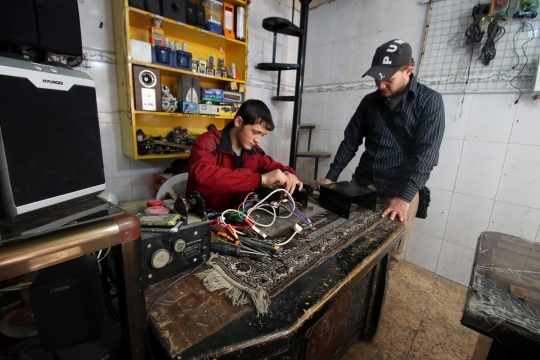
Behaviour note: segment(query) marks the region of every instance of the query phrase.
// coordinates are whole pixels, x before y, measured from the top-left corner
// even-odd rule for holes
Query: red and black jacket
[[[235,154],[233,150],[229,130],[234,126],[234,122],[230,122],[223,130],[215,131],[209,131],[199,136],[192,148],[189,163],[189,174],[186,192],[187,197],[194,191],[198,191],[205,201],[205,208],[219,211],[238,207],[248,193],[261,186],[261,174],[277,169],[295,174],[292,168],[275,161],[269,156],[257,145],[250,150],[242,150],[242,167],[237,168]]]

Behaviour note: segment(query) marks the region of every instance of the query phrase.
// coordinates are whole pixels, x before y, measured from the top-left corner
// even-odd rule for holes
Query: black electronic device
[[[162,15],[165,17],[182,23],[186,23],[186,0],[162,0]]]
[[[39,209],[85,196],[96,195],[105,190],[105,180],[97,105],[95,83],[86,73],[60,67],[4,57],[0,57],[0,218],[14,219],[22,214],[30,216]],[[22,141],[30,146],[21,146]]]
[[[9,15],[4,17],[0,23],[0,44],[15,45],[38,46],[39,42],[38,38],[35,14],[33,0],[19,0],[17,1],[0,1],[0,13]]]
[[[129,6],[137,8],[144,10],[145,10],[145,0],[129,0]]]
[[[109,319],[104,320],[102,335],[100,337],[90,340],[85,341],[60,349],[54,351],[56,358],[54,359],[63,360],[71,360],[75,359],[80,360],[120,360],[125,358],[121,346],[121,342],[122,338],[120,325]]]
[[[196,26],[200,27],[201,28],[206,29],[206,23],[205,7],[201,4],[195,4],[196,22]]]
[[[101,335],[105,310],[104,303],[104,298],[97,259],[96,255],[88,255],[42,269],[29,289],[30,300],[42,346],[46,349],[57,349],[97,337]]]
[[[261,201],[266,198],[265,202],[270,203],[275,202],[279,202],[281,201],[283,192],[280,191],[273,193],[276,189],[277,190],[282,188],[278,186],[266,186],[264,185],[254,191],[257,193],[258,200]]]
[[[209,221],[201,221],[183,226],[175,233],[142,232],[142,254],[143,282],[145,287],[169,278],[198,265],[204,260],[208,259],[210,255],[211,229],[211,225]]]
[[[190,25],[196,25],[197,22],[196,11],[195,3],[189,0],[187,0],[186,3],[186,23]]]
[[[147,11],[157,15],[162,15],[161,0],[145,0],[145,6]]]
[[[307,207],[309,195],[313,193],[313,187],[304,184],[302,190],[298,190],[299,186],[297,185],[295,190],[292,195],[297,207],[299,205],[302,207]],[[261,186],[256,192],[259,200],[263,200],[267,196],[271,194],[274,191],[281,188],[277,186]],[[275,202],[280,202],[284,194],[283,192],[276,192],[269,197],[266,202],[270,203]]]
[[[82,56],[82,48],[81,29],[79,15],[78,1],[74,0],[34,0],[34,8],[36,16],[39,41],[39,48],[45,51],[65,55]]]
[[[377,191],[351,182],[343,181],[341,182],[334,183],[327,185],[322,185],[320,188],[320,193],[319,200],[320,206],[337,214],[348,219],[350,215],[351,204],[356,204],[362,207],[372,210],[376,210],[377,196]]]
[[[193,102],[193,95],[192,82],[193,78],[189,76],[185,75],[181,75],[178,79],[177,84],[177,97],[178,101],[185,102]]]

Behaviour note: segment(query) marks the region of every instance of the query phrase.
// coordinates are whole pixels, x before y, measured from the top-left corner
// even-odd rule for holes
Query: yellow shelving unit
[[[219,88],[224,89],[228,83],[233,82],[245,85],[247,77],[247,21],[248,7],[246,1],[234,0],[223,1],[236,6],[242,6],[246,8],[245,41],[225,37],[194,26],[182,23],[129,6],[128,0],[113,0],[113,13],[120,114],[123,153],[134,159],[178,158],[189,157],[189,153],[183,153],[163,155],[138,155],[136,130],[141,129],[146,135],[159,136],[166,136],[174,127],[181,126],[188,129],[191,134],[202,134],[211,123],[219,129],[224,127],[228,121],[232,120],[234,116],[218,116],[161,112],[135,110],[135,96],[133,84],[133,64],[161,70],[161,85],[167,85],[171,90],[172,94],[176,94],[177,77],[185,75],[200,79],[201,87]],[[175,68],[133,60],[131,56],[130,39],[149,42],[150,30],[154,18],[162,19],[164,33],[171,41],[186,42],[193,59],[206,60],[212,55],[225,59],[225,65],[229,66],[235,63],[239,79],[216,77]]]

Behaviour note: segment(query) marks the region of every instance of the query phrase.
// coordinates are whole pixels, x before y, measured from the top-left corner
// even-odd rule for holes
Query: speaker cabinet
[[[200,78],[193,78],[192,81],[192,92],[193,90],[192,98],[193,100],[192,101],[197,103],[200,102],[201,96],[200,92],[201,90],[201,82]]]
[[[82,56],[82,50],[81,29],[79,17],[78,2],[74,0],[34,0],[34,6],[37,22],[40,49],[45,51],[63,55]]]
[[[186,22],[187,24],[195,26],[197,24],[197,20],[195,3],[189,0],[187,0],[186,3]]]
[[[146,9],[147,11],[157,15],[161,15],[162,13],[161,4],[161,0],[145,0]]]
[[[33,1],[34,0],[19,0],[17,1],[0,1],[0,13],[5,14],[9,14],[9,16],[4,16],[0,24],[0,43],[10,45],[18,45],[37,46],[39,45]]]
[[[42,346],[47,349],[56,349],[101,336],[105,310],[103,293],[97,259],[95,254],[78,258],[40,270],[29,291],[31,306],[33,310]]]
[[[126,358],[126,354],[122,352],[121,341],[121,329],[117,329],[117,324],[111,320],[107,319],[104,321],[102,335],[98,338],[86,341],[54,351],[56,356],[53,360],[121,360]]]
[[[195,4],[196,12],[196,26],[206,29],[206,24],[205,7],[201,4]]]
[[[161,70],[134,65],[133,68],[133,80],[135,96],[135,106],[136,110],[155,111],[161,111],[161,92],[160,71]]]
[[[8,58],[0,57],[0,193],[0,207],[4,214],[0,215],[12,219],[21,215],[31,216],[32,212],[69,200],[98,193],[105,189],[105,181],[95,86],[94,81],[85,73],[61,67]],[[39,182],[34,178],[30,174],[39,174]],[[32,146],[21,146],[22,137],[26,143]],[[25,114],[21,118],[21,110]]]
[[[137,8],[144,10],[145,10],[145,0],[129,0],[129,6]]]
[[[162,15],[167,18],[184,23],[186,23],[186,0],[162,0]]]
[[[193,102],[192,95],[192,77],[184,75],[183,75],[177,79],[177,98],[179,102]]]

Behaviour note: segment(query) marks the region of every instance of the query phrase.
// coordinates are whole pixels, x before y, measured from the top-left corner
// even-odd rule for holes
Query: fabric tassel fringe
[[[212,253],[209,260],[205,263],[211,267],[211,268],[195,275],[202,280],[207,291],[212,292],[222,289],[225,289],[225,295],[231,299],[234,306],[241,306],[253,302],[259,315],[266,315],[268,312],[270,301],[267,297],[264,289],[253,289],[236,282],[226,275],[219,266],[212,261],[217,255]]]

